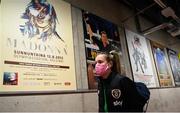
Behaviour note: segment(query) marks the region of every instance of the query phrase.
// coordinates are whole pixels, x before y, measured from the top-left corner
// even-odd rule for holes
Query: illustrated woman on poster
[[[132,55],[135,62],[136,68],[136,72],[141,71],[143,73],[144,73],[146,68],[147,68],[147,65],[144,52],[141,46],[142,46],[140,41],[139,37],[136,36],[138,35],[134,35],[134,39],[132,43],[133,49],[133,54]]]
[[[42,41],[45,41],[53,35],[54,35],[62,41],[64,42],[64,41],[59,35],[56,31],[56,24],[57,20],[56,13],[54,7],[45,0],[31,0],[31,1],[28,5],[26,9],[25,14],[24,12],[21,18],[27,20],[25,23],[25,25],[20,25],[20,29],[23,34],[23,35],[27,35],[29,38],[33,38],[34,36],[38,36],[39,39],[42,39]]]

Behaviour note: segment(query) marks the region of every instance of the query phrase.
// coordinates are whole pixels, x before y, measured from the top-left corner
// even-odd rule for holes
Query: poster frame
[[[54,89],[52,88],[53,89],[49,88],[50,89],[46,88],[39,91],[36,89],[33,90],[33,88],[29,90],[23,90],[19,89],[11,90],[13,88],[7,89],[9,90],[4,90],[0,91],[0,95],[14,95],[19,94],[17,95],[22,94],[22,95],[31,94],[44,94],[42,93],[49,94],[64,93],[68,93],[73,92],[77,93],[81,91],[76,89],[78,88],[76,87],[72,89],[66,89],[68,90],[60,88],[59,89],[57,88]],[[70,11],[69,15],[73,16],[71,14],[71,5],[69,3],[62,1],[63,2],[68,6],[69,6],[69,11]],[[4,63],[6,62],[2,60],[5,60],[1,57],[3,56],[0,56],[1,63],[0,65],[2,65]],[[74,70],[74,74],[71,75],[74,76],[75,80],[75,82],[76,82],[77,82],[75,72],[75,68]],[[70,22],[69,26],[70,25],[72,24],[72,18],[69,18]],[[4,1],[0,1],[0,6],[1,4],[0,9],[3,4],[3,2]],[[73,33],[71,33],[72,35],[72,42],[73,42]],[[4,70],[2,68],[2,70],[0,69],[1,72],[3,73]],[[72,30],[69,31],[72,31],[73,30],[72,27],[71,25],[70,27]],[[3,80],[2,83],[5,81],[3,79],[5,78],[0,79]],[[73,60],[74,60],[74,57],[70,58]],[[2,49],[1,45],[0,48],[1,49]],[[74,51],[74,49],[71,50]],[[73,54],[75,53],[73,52],[72,52]],[[74,61],[73,61],[74,63],[76,62]],[[0,26],[1,27],[2,27],[4,26]],[[51,65],[50,63],[49,66]],[[70,43],[72,44],[74,43],[72,43]],[[21,61],[20,63],[22,63]],[[34,64],[36,64],[35,62]],[[76,84],[77,84],[77,83],[74,83]],[[87,92],[86,90],[85,92]],[[0,10],[1,12],[1,9]],[[0,29],[1,31],[1,28]]]
[[[171,49],[167,48],[166,48],[168,56],[168,58],[171,69],[174,81],[175,86],[180,87],[180,64],[180,60],[178,58],[178,53],[175,51]],[[177,70],[177,67],[173,66],[174,64],[173,63],[177,63],[176,66],[179,66],[179,70]],[[179,76],[179,81],[176,81],[176,77]],[[179,63],[178,63],[176,62],[179,62]]]
[[[173,77],[171,68],[170,67],[170,66],[168,58],[167,51],[166,47],[156,42],[152,41],[150,41],[152,51],[153,55],[153,57],[155,64],[156,69],[159,82],[160,87],[173,87],[175,86]],[[167,75],[163,83],[163,80],[162,81],[160,80],[164,78],[161,78],[164,77],[162,76],[166,74],[163,72],[164,73],[160,72],[160,70],[161,66],[157,66],[161,64],[156,63],[158,62],[157,59],[155,55],[159,56],[154,52],[154,49],[157,49],[163,52],[160,53],[162,53],[164,61],[165,64],[162,66],[166,66],[164,70],[165,71],[166,71],[167,74],[166,75]],[[169,86],[164,85],[166,84],[166,81],[168,85],[168,81],[169,82]],[[162,68],[161,70],[163,70]]]
[[[83,24],[84,36],[84,40],[86,56],[87,66],[87,74],[88,78],[89,90],[97,89],[97,83],[96,76],[94,79],[95,70],[93,69],[95,61],[95,57],[96,57],[98,53],[103,52],[109,52],[113,50],[115,50],[117,53],[118,51],[119,59],[122,59],[123,55],[122,57],[121,42],[119,41],[121,41],[119,33],[118,25],[117,25],[112,22],[105,19],[90,12],[83,10],[82,11]],[[105,48],[104,44],[106,44],[101,40],[102,38],[102,33],[103,35],[105,31],[107,38],[107,39],[109,43]],[[118,61],[119,65],[118,72],[124,72],[123,68],[121,68],[123,62],[121,62],[120,60]],[[110,25],[112,29],[110,29],[108,25]],[[117,33],[113,33],[114,30]]]
[[[159,86],[159,84],[157,76],[156,72],[157,73],[155,68],[153,59],[152,55],[151,48],[148,47],[150,47],[150,43],[148,39],[147,39],[142,35],[134,32],[128,29],[124,28],[125,38],[126,36],[126,42],[128,54],[130,63],[131,70],[132,72],[133,80],[136,82],[143,82],[143,81],[138,81],[140,80],[136,81],[135,78],[136,75],[138,75],[134,73],[136,73],[135,69],[132,68],[135,66],[132,66],[136,64],[134,63],[133,62],[133,57],[131,55],[132,49],[130,52],[130,47],[132,44],[131,45],[128,39],[129,38],[128,35],[129,35],[128,32],[132,33],[133,34],[142,38],[143,38],[144,41],[145,39],[144,43],[145,41],[145,45],[146,47],[142,49],[144,49],[148,52],[148,56],[151,64],[151,71],[150,71],[152,75],[150,76],[152,76],[154,80],[153,82],[154,82],[153,84],[155,85],[151,86],[150,86],[147,84],[148,89],[149,88],[158,88]],[[144,75],[143,76],[145,75],[143,73],[139,73],[142,75],[140,76]],[[145,83],[146,85],[146,82],[144,82]],[[141,79],[143,80],[143,78]],[[147,56],[146,57],[147,59]]]

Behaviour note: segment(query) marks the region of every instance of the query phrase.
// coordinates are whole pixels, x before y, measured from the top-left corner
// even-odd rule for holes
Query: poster
[[[160,84],[161,87],[168,87],[173,85],[172,78],[171,73],[170,75],[170,71],[168,67],[168,63],[167,56],[165,51],[165,47],[161,45],[151,41],[151,44],[154,58],[156,66],[157,71]]]
[[[180,86],[180,61],[179,61],[177,52],[174,51],[170,49],[167,49],[167,51],[169,58],[170,63],[173,75],[175,83],[176,86]]]
[[[146,84],[149,87],[156,87],[156,80],[155,75],[156,75],[153,69],[153,65],[152,60],[150,56],[150,51],[149,51],[146,39],[144,37],[137,34],[126,29],[126,34],[128,49],[129,50],[130,60],[132,68],[133,75],[134,77],[134,81],[138,82],[142,82]]]
[[[3,28],[1,34],[1,49],[3,50],[3,54],[1,54],[1,63],[2,67],[0,81],[0,92],[7,91],[11,92],[22,91],[45,91],[76,90],[75,66],[73,45],[71,9],[70,4],[67,3],[61,0],[10,0],[1,0],[1,5],[2,18],[1,27]]]
[[[87,62],[88,74],[89,88],[92,89],[96,88],[97,83],[95,82],[94,73],[93,63],[99,51],[100,52],[109,52],[113,50],[117,52],[119,54],[119,58],[122,59],[121,47],[120,43],[120,39],[117,26],[114,24],[108,21],[93,14],[86,11],[82,11],[83,23],[84,33],[84,37],[86,53]],[[124,64],[119,62],[118,64],[122,66]],[[119,69],[122,73],[123,68]],[[121,59],[120,61],[122,61]]]

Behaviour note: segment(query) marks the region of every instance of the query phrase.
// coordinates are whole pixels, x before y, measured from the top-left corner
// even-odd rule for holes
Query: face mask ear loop
[[[109,67],[107,64],[106,71]]]

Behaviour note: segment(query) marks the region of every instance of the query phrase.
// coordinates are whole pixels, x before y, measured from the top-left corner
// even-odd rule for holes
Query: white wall
[[[164,88],[162,89],[151,89],[151,97],[150,102],[148,108],[147,112],[148,111],[153,112],[179,112],[180,110],[179,105],[180,107],[180,102],[179,104],[180,98],[180,89],[178,88]]]
[[[11,111],[18,112],[97,112],[98,110],[97,93],[93,92],[95,93],[84,93],[64,94],[44,95],[40,95],[20,96],[10,96],[0,97],[0,112],[13,112]],[[179,88],[165,88],[161,89],[152,89],[150,90],[151,94],[150,100],[147,111],[152,112],[176,112],[180,111],[180,107],[179,109],[180,103],[179,104],[180,96],[180,92]]]
[[[16,96],[10,96],[0,97],[0,112],[83,112],[88,111],[90,112],[97,111],[97,101],[96,103],[97,97],[95,93],[77,93],[75,94],[64,94],[46,95],[40,95]]]

